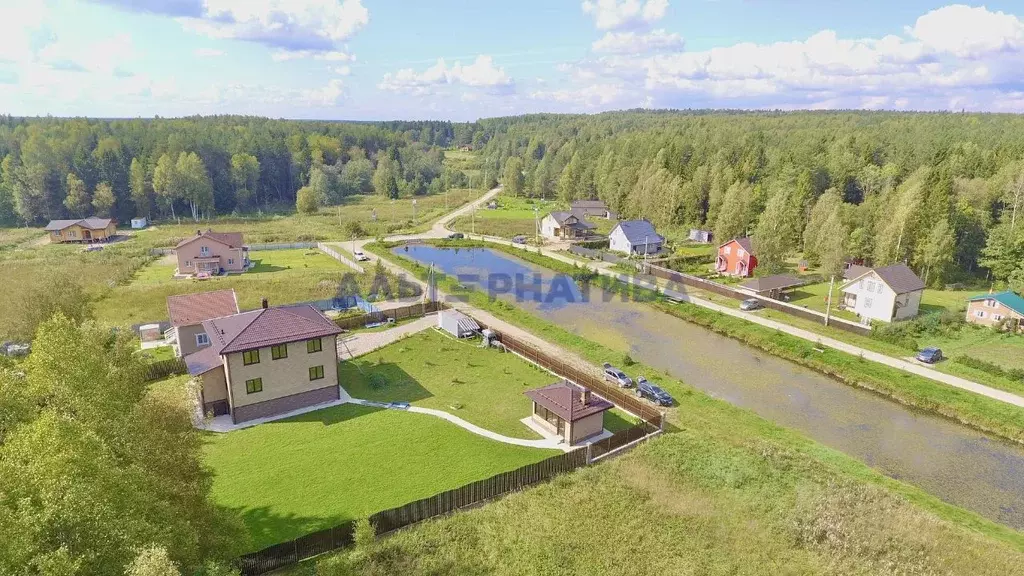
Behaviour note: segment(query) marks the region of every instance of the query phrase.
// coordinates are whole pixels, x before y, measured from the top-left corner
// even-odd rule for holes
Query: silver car
[[[631,378],[626,375],[622,371],[607,363],[603,364],[604,372],[604,376],[605,380],[612,382],[623,388],[628,388],[633,386],[633,382]]]

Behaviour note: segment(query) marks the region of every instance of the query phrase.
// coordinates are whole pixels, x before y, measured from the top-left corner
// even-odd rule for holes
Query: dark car
[[[932,364],[938,362],[943,359],[943,355],[941,349],[934,347],[929,347],[922,350],[916,355],[916,359],[921,362]]]
[[[746,311],[753,311],[762,308],[762,303],[757,299],[751,298],[742,301],[740,305],[740,309]]]
[[[674,399],[666,392],[643,377],[638,377],[637,384],[636,393],[639,397],[648,399],[658,405],[665,406],[670,406],[674,403]]]
[[[607,363],[603,364],[605,380],[612,382],[623,388],[630,388],[633,384],[632,379],[625,375],[622,371]]]
[[[512,242],[518,244],[526,244],[527,240],[525,236],[521,235],[517,235],[512,238]]]
[[[463,239],[465,234],[456,232],[457,233],[453,233],[448,236],[448,239],[454,239],[452,240]]]

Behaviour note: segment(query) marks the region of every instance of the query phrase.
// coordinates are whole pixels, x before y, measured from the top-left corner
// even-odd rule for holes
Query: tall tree
[[[67,195],[64,201],[64,205],[70,214],[80,218],[88,216],[91,211],[91,201],[87,193],[85,183],[73,173],[67,174]]]
[[[176,190],[174,196],[183,200],[190,209],[194,221],[198,221],[203,213],[207,213],[213,209],[213,194],[212,185],[204,164],[197,154],[193,152],[189,153],[182,152],[179,156],[174,171],[173,186]]]
[[[154,191],[161,204],[170,211],[172,218],[175,218],[174,204],[177,199],[178,190],[177,185],[176,163],[169,155],[165,153],[159,159],[154,170],[152,183]]]
[[[919,261],[924,270],[923,280],[927,285],[930,281],[933,285],[940,286],[946,277],[948,267],[952,264],[955,251],[955,238],[948,221],[944,219],[939,221],[933,226],[928,234],[926,241],[920,249]]]
[[[152,215],[153,195],[146,168],[138,158],[133,158],[130,167],[130,183],[131,197],[135,207],[135,214],[149,218]]]
[[[231,179],[235,188],[235,197],[237,206],[243,210],[250,207],[257,195],[257,188],[260,177],[260,162],[255,156],[244,153],[238,153],[231,156]]]
[[[525,186],[525,179],[523,171],[523,161],[517,156],[513,156],[506,161],[502,182],[504,192],[514,197],[518,197],[523,194]]]
[[[749,222],[748,205],[752,190],[750,185],[737,181],[729,187],[725,194],[714,228],[714,237],[723,243],[731,238],[745,236]]]
[[[93,193],[92,202],[92,206],[96,215],[100,217],[111,217],[113,208],[116,202],[115,196],[112,188],[108,182],[100,182],[97,186]]]
[[[786,256],[795,248],[788,219],[789,206],[787,202],[787,196],[783,193],[779,193],[769,198],[764,211],[759,219],[753,235],[753,241],[758,260],[758,270],[770,274],[777,273],[783,270]]]
[[[307,186],[302,188],[297,192],[296,207],[297,211],[303,214],[314,214],[318,211],[319,205],[316,193],[312,188]]]

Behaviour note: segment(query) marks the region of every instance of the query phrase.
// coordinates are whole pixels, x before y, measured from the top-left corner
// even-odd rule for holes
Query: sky
[[[439,0],[0,0],[0,113],[23,116],[168,117],[202,114],[246,114],[284,118],[352,120],[423,119],[464,120],[538,112],[592,113],[627,108],[864,109],[1024,112],[1024,0],[997,0],[973,5],[907,0],[519,0],[515,2]]]

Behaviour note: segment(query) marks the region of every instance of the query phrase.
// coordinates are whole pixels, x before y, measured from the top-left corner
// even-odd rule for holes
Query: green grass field
[[[433,416],[352,405],[342,405],[283,420],[225,434],[209,434],[204,450],[206,462],[214,471],[213,494],[216,503],[239,512],[251,536],[251,549],[255,550],[348,520],[400,505],[550,457],[558,452],[503,444],[481,437]]]
[[[333,297],[343,273],[357,274],[336,260],[315,249],[307,250],[254,251],[249,254],[256,267],[242,274],[220,276],[205,280],[173,279],[175,264],[162,259],[140,270],[130,284],[113,288],[95,302],[95,316],[99,320],[116,325],[129,325],[142,322],[158,321],[167,319],[166,298],[170,295],[199,292],[221,289],[235,288],[241,309],[252,309],[259,306],[262,298],[267,298],[274,305],[328,298]]]
[[[353,397],[379,401],[407,401],[414,405],[446,411],[484,428],[511,437],[539,439],[538,435],[519,421],[531,414],[532,402],[523,394],[526,390],[553,384],[558,378],[512,354],[478,347],[479,340],[454,340],[434,330],[426,330],[349,362],[340,363],[339,379],[344,387]],[[633,425],[629,416],[617,411],[605,415],[605,427],[613,432]]]
[[[458,218],[451,224],[453,229],[467,234],[474,233],[509,238],[520,235],[533,239],[537,232],[537,218],[541,219],[553,210],[565,209],[565,204],[549,200],[518,198],[500,194],[496,197],[497,209],[482,208],[476,211],[475,216],[469,215]],[[537,214],[533,211],[537,207]]]
[[[411,576],[439,574],[637,576],[656,574],[712,574],[754,576],[800,575],[937,574],[983,576],[1021,574],[1020,535],[1007,544],[919,508],[884,486],[853,477],[827,458],[814,457],[768,437],[778,435],[770,427],[753,425],[749,416],[741,416],[734,429],[721,420],[729,412],[708,399],[688,429],[656,438],[618,459],[563,476],[550,483],[509,496],[487,506],[426,522],[378,540],[367,549],[343,552],[291,571],[294,575],[402,574]]]

